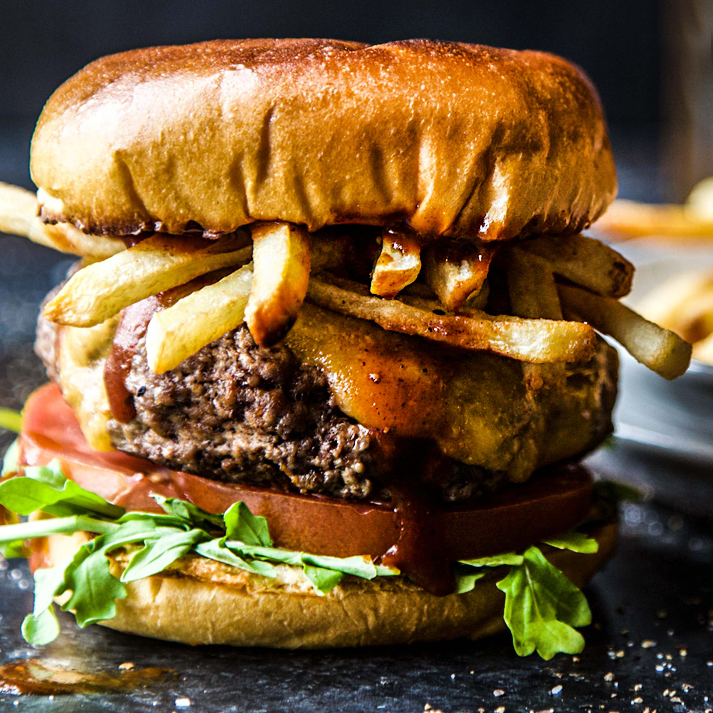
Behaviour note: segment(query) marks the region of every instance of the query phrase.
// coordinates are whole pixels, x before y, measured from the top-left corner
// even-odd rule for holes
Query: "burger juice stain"
[[[108,693],[147,688],[151,685],[176,678],[179,672],[169,668],[159,667],[149,667],[141,669],[131,669],[115,674],[104,671],[96,672],[80,671],[37,658],[11,662],[0,666],[0,693],[14,695],[63,695]]]

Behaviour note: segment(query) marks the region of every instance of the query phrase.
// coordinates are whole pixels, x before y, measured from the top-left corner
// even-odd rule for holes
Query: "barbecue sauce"
[[[137,347],[147,328],[152,317],[162,306],[161,295],[156,295],[131,305],[123,310],[104,369],[104,380],[110,408],[113,417],[119,422],[126,423],[135,417],[136,413],[132,395],[128,390],[125,383],[130,371],[133,357]]]
[[[92,673],[75,670],[34,658],[25,660],[12,662],[0,666],[0,694],[21,695],[38,695],[42,696],[96,693],[105,693],[145,688],[153,684],[177,677],[177,672],[171,669],[162,667],[151,667],[140,669],[130,669],[117,674],[106,672],[98,672]]]

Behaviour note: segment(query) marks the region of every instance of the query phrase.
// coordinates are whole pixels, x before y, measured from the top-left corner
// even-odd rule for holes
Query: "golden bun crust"
[[[499,240],[525,233],[576,233],[598,218],[615,197],[616,173],[598,94],[584,74],[565,60],[546,53],[497,49],[481,45],[414,40],[371,46],[350,42],[305,39],[275,40],[262,39],[150,48],[105,57],[87,66],[58,89],[44,108],[33,139],[31,166],[45,221],[70,222],[87,232],[123,235],[155,230],[175,234],[199,228],[207,236],[223,234],[255,221],[281,220],[305,225],[311,230],[342,222],[384,225],[405,221],[420,233]]]
[[[479,581],[471,592],[440,597],[431,595],[404,578],[383,578],[369,582],[349,577],[326,596],[318,596],[298,569],[281,565],[277,580],[268,580],[200,557],[186,557],[166,573],[128,584],[128,598],[117,601],[117,617],[102,624],[123,632],[192,644],[219,644],[281,648],[318,648],[399,644],[465,638],[476,639],[503,631],[503,594],[494,586],[499,578],[492,574]],[[613,522],[588,533],[599,541],[600,547],[597,554],[580,554],[545,547],[547,558],[578,586],[582,587],[614,552],[618,528]],[[43,566],[48,566],[66,557],[79,545],[77,537],[51,536],[45,546]],[[114,574],[118,574],[123,563],[113,559]]]

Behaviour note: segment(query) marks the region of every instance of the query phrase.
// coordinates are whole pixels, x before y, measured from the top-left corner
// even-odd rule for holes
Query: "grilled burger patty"
[[[381,429],[364,427],[341,411],[323,369],[301,362],[285,342],[268,349],[257,346],[245,325],[209,344],[178,367],[161,375],[148,368],[144,339],[138,342],[125,383],[136,410],[135,416],[124,423],[111,416],[103,395],[103,366],[113,338],[113,325],[89,329],[62,328],[59,340],[55,326],[39,318],[36,348],[51,378],[58,382],[87,434],[87,423],[99,423],[108,446],[170,467],[219,481],[277,487],[281,489],[353,499],[390,500],[397,459],[407,450],[419,447],[418,468],[412,468],[408,476],[427,483],[434,496],[445,502],[464,502],[502,487],[518,477],[501,468],[469,464],[441,454],[435,446],[400,441]],[[552,462],[595,446],[610,430],[610,415],[615,395],[616,357],[611,348],[601,341],[596,355],[589,364],[568,365],[566,389],[529,400],[525,395],[520,366],[507,370],[513,391],[522,391],[522,397],[502,404],[494,403],[486,385],[470,398],[477,404],[469,428],[483,418],[499,419],[501,411],[513,426],[496,446],[500,454],[535,448],[543,462]],[[569,416],[583,411],[588,414],[588,439],[560,447],[581,426]]]

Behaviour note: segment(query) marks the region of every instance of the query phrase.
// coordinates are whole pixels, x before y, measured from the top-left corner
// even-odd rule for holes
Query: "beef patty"
[[[347,417],[338,407],[324,375],[318,368],[301,364],[287,346],[281,345],[267,349],[258,346],[244,325],[208,345],[174,369],[163,374],[154,374],[147,365],[145,341],[139,341],[125,385],[133,397],[137,415],[126,424],[112,418],[106,425],[113,445],[119,450],[180,470],[220,481],[273,487],[306,493],[316,493],[343,498],[389,500],[394,461],[393,441],[380,430],[365,428]],[[494,490],[507,483],[507,474],[461,463],[430,452],[423,478],[444,502],[462,502]],[[58,380],[55,326],[40,318],[36,350],[46,365],[49,377]]]

